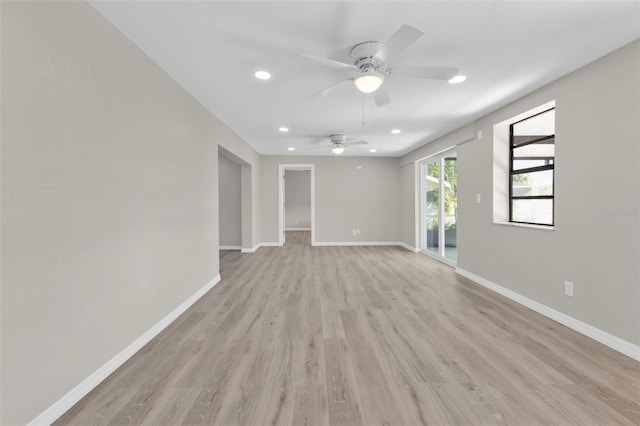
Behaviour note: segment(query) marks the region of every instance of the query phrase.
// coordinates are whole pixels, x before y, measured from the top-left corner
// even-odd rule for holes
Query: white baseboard
[[[399,242],[399,245],[406,249],[415,253],[417,253],[421,251],[421,250],[408,244],[404,242]]]
[[[452,267],[456,268],[457,262],[455,262],[445,257],[439,255],[428,250],[420,250],[421,253],[435,260],[445,264]]]
[[[634,344],[611,334],[551,308],[483,278],[461,268],[456,268],[456,272],[460,275],[465,277],[476,283],[508,298],[551,319],[572,329],[615,350],[636,360],[640,361],[640,346]]]
[[[359,241],[337,242],[317,242],[317,241],[312,244],[314,246],[397,246],[401,244],[399,242],[391,241],[384,242],[368,241]]]
[[[241,248],[241,253],[253,253],[260,248],[261,244],[257,244],[255,247],[249,248]]]
[[[315,242],[311,244],[314,246],[399,246],[413,252],[420,252],[420,250],[407,244],[403,242],[395,241],[354,241],[352,242]]]
[[[50,425],[72,407],[118,368],[122,365],[144,346],[168,326],[221,280],[220,274],[215,277],[143,334],[110,360],[100,367],[94,372],[28,424],[33,426]]]
[[[254,247],[250,248],[243,248],[241,249],[241,253],[253,253],[259,249],[261,247],[278,246],[282,246],[282,245],[276,242],[264,242],[258,244]]]
[[[240,246],[219,246],[219,250],[240,250],[243,248]]]
[[[285,231],[311,231],[311,228],[285,228]]]

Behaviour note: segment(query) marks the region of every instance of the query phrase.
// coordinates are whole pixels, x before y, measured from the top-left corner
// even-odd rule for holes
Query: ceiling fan
[[[334,134],[329,136],[330,142],[332,144],[328,146],[334,154],[339,155],[343,153],[347,147],[361,145],[366,145],[369,143],[363,140],[353,141],[347,140],[346,135],[340,134]]]
[[[402,25],[385,43],[374,41],[368,41],[357,44],[351,48],[350,53],[352,64],[310,55],[302,54],[301,57],[312,60],[321,65],[342,69],[349,72],[349,77],[335,83],[317,92],[314,96],[322,96],[341,84],[351,81],[362,93],[373,93],[375,103],[378,107],[388,104],[390,100],[389,96],[383,85],[386,78],[399,77],[445,80],[452,80],[455,76],[459,79],[464,77],[458,75],[458,68],[444,67],[424,67],[420,66],[396,67],[391,65],[399,54],[425,34],[422,30],[408,25]]]

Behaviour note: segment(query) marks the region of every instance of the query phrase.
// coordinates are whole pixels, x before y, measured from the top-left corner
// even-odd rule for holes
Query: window
[[[510,155],[509,178],[509,222],[554,226],[554,177],[555,155],[555,109],[552,108],[511,124],[509,136]]]

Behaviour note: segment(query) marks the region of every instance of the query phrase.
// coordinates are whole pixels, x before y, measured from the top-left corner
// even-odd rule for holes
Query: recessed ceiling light
[[[466,80],[466,76],[462,75],[458,75],[448,80],[449,83],[454,84],[460,83]]]
[[[285,127],[279,127],[278,131],[279,130],[281,132],[288,132],[289,130],[289,128]]]
[[[378,151],[375,149],[370,149],[369,152],[374,153]]]
[[[291,151],[295,151],[295,147],[289,147],[288,150]]]
[[[269,72],[263,71],[256,71],[254,74],[255,77],[261,80],[267,80],[271,78],[271,74]]]
[[[395,129],[391,130],[391,133],[394,134],[400,134],[401,132],[401,130],[399,129]]]

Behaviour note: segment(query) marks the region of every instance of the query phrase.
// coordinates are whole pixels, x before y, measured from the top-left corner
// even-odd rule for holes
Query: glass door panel
[[[428,160],[422,163],[422,183],[423,199],[422,206],[423,234],[422,249],[426,252],[455,263],[457,259],[457,160],[455,152],[450,152],[434,160]]]
[[[454,157],[447,157],[443,159],[444,165],[444,194],[443,201],[445,238],[444,245],[444,256],[449,259],[455,262],[457,261],[457,244],[456,240],[457,234],[457,159]]]
[[[438,254],[440,245],[438,232],[440,219],[439,196],[440,189],[439,180],[439,161],[428,163],[424,167],[425,173],[425,228],[425,249]]]

